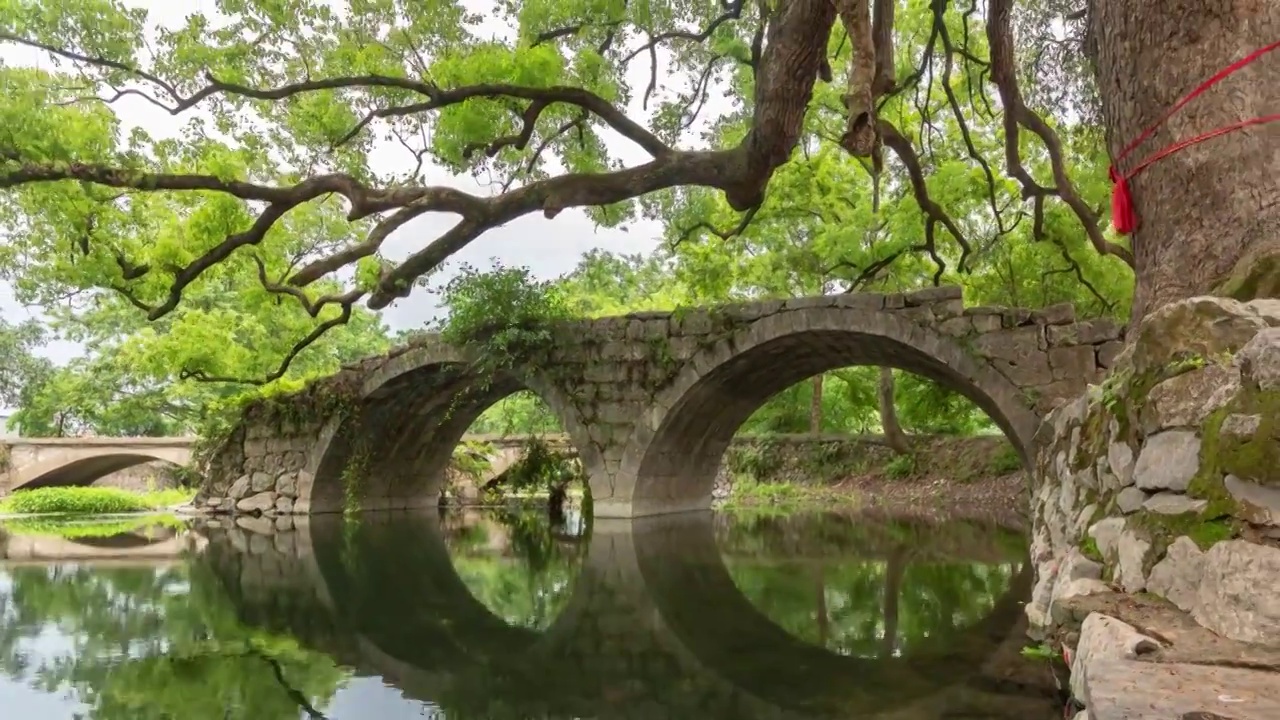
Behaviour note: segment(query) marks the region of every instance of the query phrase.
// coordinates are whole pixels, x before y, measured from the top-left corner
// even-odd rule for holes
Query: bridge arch
[[[1007,435],[1027,465],[1031,461],[1034,437],[1042,421],[1018,387],[987,362],[980,359],[949,337],[894,313],[840,308],[805,308],[764,317],[743,330],[704,349],[690,359],[672,383],[656,396],[651,411],[637,423],[606,503],[596,493],[596,515],[629,517],[709,507],[715,474],[735,432],[769,397],[815,374],[853,365],[887,366],[921,375],[963,394],[985,411]]]
[[[189,445],[123,445],[117,446],[69,446],[62,448],[55,446],[47,458],[38,458],[33,464],[21,465],[10,473],[9,491],[24,490],[47,487],[86,486],[113,473],[146,463],[160,461],[181,467],[190,463],[193,454]]]
[[[554,412],[577,450],[588,476],[603,469],[603,461],[568,395],[535,368],[514,368],[489,376],[476,369],[472,353],[443,343],[431,343],[403,352],[372,371],[360,385],[360,410],[352,417],[332,420],[322,429],[312,459],[309,482],[300,483],[295,512],[334,512],[343,509],[353,481],[361,510],[410,509],[436,506],[451,453],[480,414],[497,402],[521,390],[530,390]]]

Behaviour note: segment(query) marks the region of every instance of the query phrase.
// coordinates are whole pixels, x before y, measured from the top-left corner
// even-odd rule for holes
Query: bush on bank
[[[0,501],[0,512],[22,514],[110,514],[152,511],[189,500],[193,492],[182,489],[165,490],[147,493],[137,493],[115,488],[73,487],[49,487],[18,491]]]

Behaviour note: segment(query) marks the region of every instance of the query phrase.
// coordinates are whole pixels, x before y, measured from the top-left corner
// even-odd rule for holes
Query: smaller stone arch
[[[763,318],[692,356],[672,383],[657,395],[648,413],[637,423],[606,503],[595,493],[597,515],[636,516],[709,508],[714,475],[735,432],[770,396],[816,374],[851,365],[889,366],[927,377],[963,394],[985,411],[1007,435],[1027,465],[1041,420],[1021,391],[1000,372],[939,332],[892,313],[849,308],[823,307],[784,310]]]
[[[191,447],[133,447],[123,446],[118,448],[107,447],[75,448],[70,447],[53,452],[50,457],[29,466],[19,468],[12,475],[10,491],[24,490],[46,487],[86,486],[113,473],[153,461],[163,461],[181,467],[189,464],[191,460]]]
[[[454,449],[475,420],[489,407],[520,390],[530,390],[546,403],[560,421],[579,454],[588,475],[597,474],[604,465],[570,397],[536,368],[514,368],[490,377],[481,376],[471,352],[440,342],[431,342],[403,352],[369,373],[360,387],[360,410],[352,417],[332,420],[322,429],[304,482],[300,482],[295,512],[335,512],[344,508],[350,479],[358,477],[361,510],[422,508],[436,505],[444,473]]]

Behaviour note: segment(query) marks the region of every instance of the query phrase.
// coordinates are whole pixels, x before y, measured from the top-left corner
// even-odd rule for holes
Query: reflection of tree
[[[1003,562],[969,562],[941,557],[947,553],[932,550],[923,529],[907,523],[856,523],[835,514],[801,519],[753,518],[730,520],[721,535],[730,574],[740,591],[770,619],[796,637],[840,654],[868,658],[907,655],[926,646],[935,652],[943,649],[963,631],[983,620],[1008,589],[1022,558],[1014,556]],[[943,534],[960,532],[973,540],[974,528],[943,529]],[[997,538],[993,544],[997,551],[1008,544]]]
[[[50,692],[70,687],[79,700],[92,708],[89,717],[107,720],[250,718],[254,719],[297,718],[302,711],[312,715],[332,697],[344,675],[327,657],[303,649],[292,639],[251,630],[237,620],[233,606],[208,571],[197,564],[191,566],[108,568],[58,566],[11,569],[9,590],[0,594],[0,672]],[[32,641],[52,627],[65,636],[69,649],[33,660]]]
[[[489,532],[457,531],[448,540],[455,570],[476,599],[508,624],[533,630],[546,630],[567,605],[585,550],[584,538],[564,534],[560,525],[553,525],[546,513],[500,510],[489,515],[506,541],[504,550],[496,550]]]

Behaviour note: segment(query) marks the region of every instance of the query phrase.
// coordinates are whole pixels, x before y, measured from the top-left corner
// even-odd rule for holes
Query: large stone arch
[[[473,422],[490,406],[520,390],[530,390],[547,404],[574,443],[588,475],[598,473],[604,465],[567,394],[535,368],[516,368],[493,375],[477,370],[471,353],[442,343],[434,343],[408,350],[382,364],[364,379],[359,392],[360,406],[354,416],[330,420],[321,430],[308,467],[299,483],[295,512],[337,512],[345,507],[349,478],[356,478],[361,510],[406,509],[436,506],[444,473],[454,449]]]
[[[607,480],[609,487],[593,488],[596,515],[622,517],[709,508],[714,475],[737,428],[772,395],[818,373],[853,365],[889,366],[925,376],[963,394],[989,414],[1011,440],[1026,464],[1032,456],[1033,439],[1042,421],[1020,389],[988,363],[976,357],[953,339],[893,313],[835,308],[811,308],[775,313],[700,351],[688,361],[672,383],[657,395],[650,410],[637,424],[618,473]]]
[[[187,465],[191,459],[190,447],[121,447],[117,448],[105,447],[101,448],[75,449],[54,453],[48,458],[31,465],[19,468],[13,473],[9,489],[13,491],[46,487],[87,486],[99,479],[128,468],[155,461],[163,461],[179,467]]]

